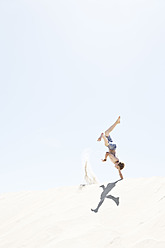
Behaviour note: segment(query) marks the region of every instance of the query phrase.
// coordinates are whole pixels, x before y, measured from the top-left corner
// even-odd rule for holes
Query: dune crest
[[[117,206],[113,201],[106,199],[97,213],[92,213],[91,208],[97,207],[102,190],[98,184],[87,185],[80,190],[78,186],[56,188],[45,191],[34,191],[15,193],[6,193],[0,195],[0,248],[55,248],[53,247],[61,248],[110,248],[165,248],[165,178],[154,178],[125,179],[119,182],[112,190],[112,194],[120,198],[120,204]]]

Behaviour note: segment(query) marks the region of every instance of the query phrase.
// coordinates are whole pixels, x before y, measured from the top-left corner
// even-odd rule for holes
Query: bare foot
[[[102,132],[100,136],[97,140],[97,141],[101,141],[103,134]]]
[[[117,123],[120,123],[120,115],[117,120]]]

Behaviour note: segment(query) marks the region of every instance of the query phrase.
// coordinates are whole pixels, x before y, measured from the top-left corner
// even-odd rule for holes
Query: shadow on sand
[[[121,181],[123,179],[121,179],[117,181],[112,183],[108,183],[106,187],[103,185],[99,186],[102,187],[103,191],[100,197],[100,201],[96,209],[91,209],[91,211],[95,211],[93,212],[97,213],[100,207],[103,203],[106,197],[107,198],[113,200],[116,204],[118,207],[119,203],[119,197],[115,197],[111,195],[108,195],[109,192],[115,187],[117,182]]]

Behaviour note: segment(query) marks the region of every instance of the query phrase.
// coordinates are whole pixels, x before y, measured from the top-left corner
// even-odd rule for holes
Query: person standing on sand
[[[106,161],[108,156],[109,156],[109,157],[113,164],[114,163],[116,169],[118,169],[119,175],[122,180],[123,178],[123,174],[122,176],[121,170],[124,168],[125,164],[121,162],[119,162],[119,160],[116,156],[116,144],[111,143],[113,142],[110,136],[110,132],[116,127],[116,125],[120,123],[120,116],[119,116],[115,123],[106,130],[105,133],[101,133],[100,137],[96,140],[99,141],[101,141],[103,138],[105,146],[108,147],[109,151],[107,153],[106,151],[105,158],[101,160],[104,162]]]

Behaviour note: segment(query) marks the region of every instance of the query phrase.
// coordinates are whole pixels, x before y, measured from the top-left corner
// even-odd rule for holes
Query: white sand
[[[79,186],[58,188],[46,191],[42,191],[13,193],[7,193],[0,195],[0,248],[120,248],[165,248],[165,178],[151,178],[147,179],[143,178],[140,179],[125,179],[117,183],[116,187],[110,192],[114,197],[120,196],[120,203],[118,207],[111,199],[106,199],[97,213],[92,212],[90,208],[96,208],[99,202],[102,189],[97,185],[84,186],[81,190]]]

